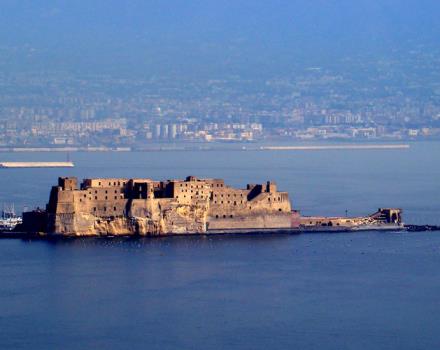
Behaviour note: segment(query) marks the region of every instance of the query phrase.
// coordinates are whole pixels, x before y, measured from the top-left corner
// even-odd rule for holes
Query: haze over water
[[[440,347],[439,300],[440,233],[382,233],[366,232],[348,234],[275,235],[149,238],[143,239],[86,239],[59,241],[0,240],[0,349],[79,349],[90,348],[131,349],[298,349],[432,349]],[[405,222],[440,224],[440,165],[434,156],[440,152],[440,143],[413,143],[408,150],[241,151],[219,150],[212,151],[123,153],[75,153],[70,156],[77,166],[72,169],[1,169],[0,201],[16,203],[16,207],[46,205],[51,185],[56,184],[58,175],[74,175],[80,177],[148,177],[156,179],[179,178],[189,175],[224,178],[228,184],[239,186],[271,179],[276,181],[280,189],[289,192],[294,207],[306,214],[343,215],[366,215],[381,206],[403,207]],[[0,160],[63,160],[64,155],[56,153],[3,153]]]

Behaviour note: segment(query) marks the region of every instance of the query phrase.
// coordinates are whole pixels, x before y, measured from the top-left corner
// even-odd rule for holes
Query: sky
[[[269,1],[247,0],[134,0],[130,1],[100,0],[75,1],[67,0],[0,0],[0,56],[13,49],[11,59],[3,57],[2,62],[13,61],[17,66],[50,63],[57,67],[127,67],[140,66],[157,70],[214,69],[220,67],[233,67],[237,70],[264,65],[283,69],[287,63],[309,61],[329,61],[345,55],[358,54],[385,54],[394,48],[435,47],[439,44],[440,32],[440,1],[436,0],[273,0]]]

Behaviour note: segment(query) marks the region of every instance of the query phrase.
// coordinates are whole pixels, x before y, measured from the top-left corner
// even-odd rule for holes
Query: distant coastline
[[[0,147],[0,152],[9,153],[42,152],[132,152],[146,152],[169,151],[209,151],[220,150],[243,151],[308,151],[331,150],[387,150],[410,149],[410,143],[318,143],[308,144],[301,143],[299,144],[289,144],[269,143],[265,144],[259,143],[193,143],[171,144],[153,144],[143,147],[71,147]]]

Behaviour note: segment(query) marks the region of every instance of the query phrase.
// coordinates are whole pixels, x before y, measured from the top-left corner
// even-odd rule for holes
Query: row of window
[[[119,190],[114,190],[114,192],[116,195],[119,191],[121,193],[125,192],[121,189],[122,190],[117,191]],[[95,190],[94,193],[97,194],[98,194],[98,190]],[[89,195],[92,194],[92,191],[89,191],[88,193]],[[105,194],[108,194],[108,190],[105,190]],[[85,194],[84,197],[86,196]]]
[[[206,198],[206,197],[202,195],[198,195],[197,198],[202,199]],[[193,196],[188,196],[189,199],[193,199]],[[185,195],[183,195],[183,198],[187,198],[187,196]],[[174,198],[178,199],[179,197],[178,195]],[[195,195],[194,198],[196,197]]]
[[[184,189],[186,190],[181,190],[180,193],[188,193],[188,189]],[[194,193],[194,190],[192,189],[191,188],[190,193]],[[196,191],[196,194],[199,194],[199,191]]]
[[[122,194],[118,197],[119,196],[114,196],[114,200],[123,199],[124,199],[124,195]],[[99,199],[102,200],[109,200],[109,197],[107,196],[106,195],[104,199]],[[94,200],[98,200],[98,196],[94,196]],[[87,199],[87,195],[84,195],[84,198]],[[89,197],[88,199],[91,200],[92,200],[92,197]],[[80,198],[79,201],[82,202],[82,198]]]
[[[104,213],[105,211],[106,213],[108,208],[110,212],[111,210],[111,208],[104,207],[103,209]],[[95,211],[96,213],[97,209],[95,206],[93,209],[94,213]],[[113,211],[117,211],[117,207],[113,207]]]
[[[113,183],[113,186],[121,186],[121,182],[119,181],[117,182],[108,182],[108,186],[112,186]],[[126,184],[126,182],[122,182],[122,186],[125,186]],[[101,186],[102,184],[102,182],[98,182],[98,185]]]
[[[225,218],[230,217],[228,218],[233,218],[233,215],[227,215],[229,216],[225,215],[222,215],[222,218]],[[217,220],[219,218],[221,217],[218,215],[215,216]]]
[[[205,186],[205,184],[195,185],[190,184],[190,185],[187,183],[180,183],[180,187],[188,187],[188,186],[192,188],[204,188]],[[214,187],[223,187],[223,184],[219,183],[215,184],[211,184],[213,188]]]
[[[233,205],[237,205],[237,201],[218,201],[214,200],[214,202],[213,200],[214,204],[232,204],[233,202]],[[240,201],[240,204],[243,204],[243,201]]]
[[[214,197],[226,197],[226,194],[220,194],[214,193]],[[234,197],[238,196],[238,194],[234,193],[233,196]],[[227,197],[231,197],[231,193],[230,195],[228,192]],[[240,193],[240,197],[243,197],[243,193]]]

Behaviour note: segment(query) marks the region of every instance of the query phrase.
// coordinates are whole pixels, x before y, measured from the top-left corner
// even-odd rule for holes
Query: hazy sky
[[[180,64],[192,65],[227,64],[234,62],[252,65],[262,61],[281,66],[287,61],[304,58],[340,55],[348,53],[365,53],[385,52],[395,47],[427,45],[436,46],[440,41],[440,1],[436,0],[276,0],[267,1],[247,0],[135,0],[131,1],[99,0],[76,1],[68,0],[1,0],[0,17],[0,47],[32,48],[28,62],[50,60],[55,63],[71,65],[90,65],[115,63],[131,65],[142,64],[170,65],[176,67]]]

